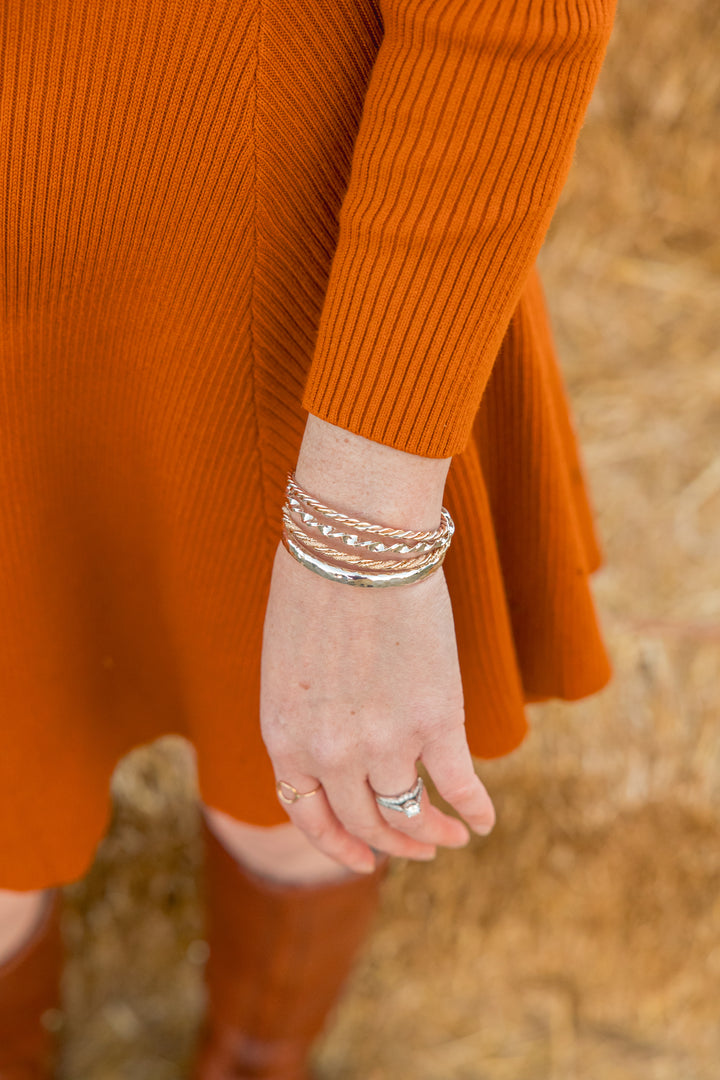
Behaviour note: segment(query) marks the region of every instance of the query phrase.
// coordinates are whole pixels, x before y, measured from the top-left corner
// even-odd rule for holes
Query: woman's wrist
[[[368,439],[324,421],[313,414],[309,414],[295,470],[296,482],[314,497],[341,512],[379,524],[420,531],[436,528],[440,522],[444,488],[451,458],[437,459],[410,454]]]

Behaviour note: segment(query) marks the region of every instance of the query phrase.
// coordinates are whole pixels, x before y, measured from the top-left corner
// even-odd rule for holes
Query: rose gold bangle
[[[443,506],[441,524],[436,530],[423,532],[396,529],[354,519],[319,502],[301,488],[291,472],[288,477],[283,517],[282,542],[290,554],[312,571],[331,580],[362,587],[380,587],[412,583],[421,580],[440,566],[450,545],[455,526],[447,509]],[[355,551],[332,548],[310,532],[313,528]],[[379,559],[368,559],[355,553],[359,547],[385,554]],[[332,524],[322,524],[322,517],[350,526],[355,532],[334,529]],[[399,552],[411,553],[409,558],[397,558]],[[299,515],[300,523],[292,520],[291,511]],[[385,543],[388,539],[399,539],[401,544]],[[362,540],[361,533],[370,533],[370,539]],[[415,541],[412,545],[405,544],[406,540]]]

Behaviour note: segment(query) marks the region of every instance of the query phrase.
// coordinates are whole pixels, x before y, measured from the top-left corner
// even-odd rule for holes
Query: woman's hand
[[[302,793],[323,785],[314,796],[283,805],[292,821],[317,848],[357,872],[375,867],[371,847],[401,857],[432,858],[437,844],[455,847],[466,843],[469,835],[462,823],[433,806],[423,790],[421,813],[414,817],[377,805],[373,793],[395,795],[412,788],[417,778],[416,760],[421,759],[442,797],[477,831],[487,834],[495,820],[489,795],[474,770],[465,735],[462,689],[451,604],[442,567],[417,583],[381,588],[361,588],[327,580],[301,565],[280,543],[276,551],[264,628],[261,681],[261,731],[278,780],[286,780]]]

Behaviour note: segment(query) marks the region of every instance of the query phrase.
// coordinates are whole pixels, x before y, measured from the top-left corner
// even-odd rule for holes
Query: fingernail
[[[374,872],[376,868],[376,865],[374,861],[365,861],[356,864],[355,868],[357,872],[369,874]]]
[[[417,856],[420,859],[424,861],[431,861],[436,857],[437,851],[436,847],[431,851],[422,853]]]
[[[480,822],[476,824],[470,823],[473,830],[480,835],[485,836],[491,832],[494,826],[494,823]]]

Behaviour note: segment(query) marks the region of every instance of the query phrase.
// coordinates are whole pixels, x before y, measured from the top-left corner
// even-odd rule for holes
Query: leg
[[[269,1080],[310,1080],[308,1056],[344,986],[374,916],[389,859],[382,855],[373,874],[356,873],[319,852],[292,823],[270,828],[249,826],[201,804],[205,857],[206,936],[211,951],[205,971],[208,1009],[192,1080],[224,1080],[228,1076]]]
[[[48,903],[48,890],[20,891],[0,889],[0,966],[22,947],[32,936]]]
[[[240,822],[221,811],[201,804],[201,809],[214,833],[233,856],[258,874],[286,882],[313,883],[337,881],[355,877],[354,872],[318,850],[292,822],[272,827],[253,826]]]
[[[0,891],[0,935],[4,946],[0,958],[0,1077],[31,1077],[35,1080],[44,1080],[53,1074],[55,1043],[53,1034],[43,1021],[45,1014],[61,1008],[61,983],[64,955],[60,924],[62,901],[61,890],[56,888],[27,892]]]

